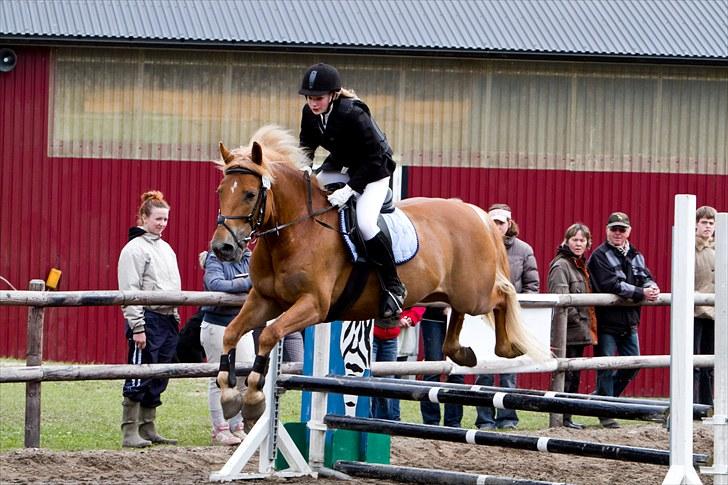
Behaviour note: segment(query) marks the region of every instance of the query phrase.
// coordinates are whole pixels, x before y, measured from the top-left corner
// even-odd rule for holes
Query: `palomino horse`
[[[253,286],[240,312],[226,328],[223,343],[224,351],[217,380],[222,392],[221,400],[226,417],[236,414],[244,403],[246,427],[252,426],[265,408],[262,385],[270,351],[284,336],[325,320],[330,309],[342,293],[352,268],[339,233],[330,229],[337,224],[337,216],[317,182],[298,166],[305,160],[296,140],[289,132],[274,126],[265,126],[253,135],[250,145],[229,151],[220,143],[224,176],[218,188],[220,212],[210,247],[221,260],[233,260],[242,256],[242,243],[257,237],[257,245],[251,259],[250,270]],[[477,361],[472,349],[460,345],[459,336],[465,314],[483,315],[493,311],[496,331],[495,354],[510,358],[526,353],[541,358],[543,353],[521,323],[515,289],[509,281],[507,256],[500,234],[483,210],[459,200],[412,198],[396,204],[412,221],[420,237],[420,248],[416,257],[398,268],[398,272],[408,291],[405,307],[422,302],[443,302],[451,306],[452,312],[443,347],[444,354],[460,365],[475,366]],[[261,332],[258,351],[244,396],[234,387],[234,354],[236,343],[246,333],[263,326],[272,319],[277,319]],[[375,319],[380,296],[380,285],[373,271],[361,296],[338,317],[345,320]]]

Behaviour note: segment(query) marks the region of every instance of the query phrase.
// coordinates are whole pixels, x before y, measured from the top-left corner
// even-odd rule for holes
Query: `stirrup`
[[[389,290],[383,290],[380,312],[380,318],[387,319],[398,318],[401,314],[404,308],[403,308],[407,293],[406,289],[402,284],[402,294],[400,295],[396,294]]]

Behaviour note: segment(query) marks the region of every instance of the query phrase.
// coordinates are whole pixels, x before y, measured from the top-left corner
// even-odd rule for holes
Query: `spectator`
[[[442,348],[445,339],[448,317],[444,308],[429,307],[425,310],[421,322],[421,327],[425,359],[427,361],[440,361],[444,360]],[[463,415],[463,405],[446,403],[444,409],[443,424],[448,427],[460,428]],[[420,408],[424,424],[439,425],[441,417],[439,404],[426,401],[420,401]],[[464,375],[448,375],[446,382],[460,384],[464,383]],[[424,375],[423,380],[431,382],[440,382],[442,376],[437,375]]]
[[[518,226],[512,218],[511,208],[505,204],[493,204],[489,209],[489,215],[503,236],[503,240],[506,247],[510,268],[510,281],[515,287],[517,293],[537,293],[539,289],[539,278],[536,259],[532,247],[518,238],[519,232]],[[492,429],[496,428],[509,429],[515,429],[518,424],[518,417],[516,411],[511,409],[496,409],[492,406],[477,406],[476,428],[481,429]],[[516,388],[517,383],[516,374],[500,374],[500,386],[506,388]],[[495,375],[479,375],[476,379],[476,385],[493,386],[495,379]]]
[[[137,225],[129,229],[128,242],[121,251],[118,262],[118,283],[120,291],[181,291],[181,281],[175,254],[170,245],[161,238],[168,222],[170,208],[160,191],[149,191],[141,195],[142,203],[138,210]],[[163,305],[134,305],[122,307],[126,323],[126,335],[128,346],[128,364],[171,363],[175,356],[180,318],[176,307]],[[169,379],[126,379],[123,387],[122,446],[136,448],[147,447],[153,443],[176,444],[176,440],[165,438],[157,433],[155,425],[156,410],[162,403],[160,398],[167,386]]]
[[[403,327],[413,327],[419,323],[425,310],[424,307],[414,307],[403,311],[398,319],[377,319],[374,323],[372,347],[372,357],[371,362],[395,362],[397,358],[398,337]],[[371,397],[371,417],[399,421],[400,419],[400,408],[398,399]]]
[[[379,318],[399,317],[406,297],[406,290],[398,275],[390,243],[377,224],[379,214],[388,192],[390,178],[395,168],[392,152],[384,134],[374,120],[367,105],[351,90],[343,89],[339,72],[332,66],[320,63],[307,68],[298,93],[307,97],[301,120],[300,145],[312,161],[316,150],[320,145],[330,152],[317,175],[318,183],[324,187],[331,184],[345,184],[328,196],[329,203],[336,206],[344,206],[352,196],[357,199],[356,212],[358,229],[364,240],[367,258],[379,276],[381,291]]]
[[[612,293],[633,302],[654,301],[659,297],[659,289],[645,263],[643,255],[629,243],[631,228],[629,217],[624,212],[614,212],[609,216],[606,228],[606,241],[595,250],[589,259],[588,266],[593,293]],[[638,327],[640,320],[640,307],[610,306],[596,307],[598,342],[595,349],[596,356],[635,356],[640,355],[638,332]],[[597,395],[620,396],[631,380],[636,376],[638,369],[622,369],[618,370],[597,370]],[[600,418],[601,425],[606,428],[619,428],[617,421],[610,418]]]
[[[204,290],[209,291],[216,291],[240,294],[248,292],[252,285],[248,272],[250,251],[246,249],[240,262],[222,262],[211,252],[201,252],[200,261],[204,271]],[[202,320],[200,334],[200,341],[208,358],[208,362],[218,363],[223,350],[223,338],[226,327],[240,311],[240,307],[230,306],[202,306]],[[239,413],[228,421],[224,419],[220,401],[220,390],[217,385],[215,377],[209,379],[208,388],[208,402],[212,428],[211,445],[232,446],[239,444],[245,436],[241,414]],[[252,334],[249,332],[241,337],[236,347],[236,361],[243,365],[252,363],[255,358]],[[237,381],[243,386],[244,378]]]
[[[709,206],[702,206],[696,212],[695,292],[715,293],[715,244],[714,237],[716,210]],[[714,354],[714,344],[715,340],[714,327],[715,308],[711,306],[696,306],[694,316],[694,354]],[[713,405],[713,391],[714,373],[713,368],[694,368],[694,403]]]
[[[550,263],[548,279],[548,292],[561,294],[572,293],[591,293],[588,271],[586,265],[585,252],[591,248],[592,239],[590,231],[586,224],[576,223],[567,228],[562,243],[557,249],[555,258]],[[554,314],[552,329],[552,347],[562,348],[563,342],[554,342],[553,337],[555,328],[565,328],[566,332],[565,358],[583,357],[586,346],[596,344],[597,340],[596,318],[593,307],[569,307],[567,308],[557,308]],[[570,393],[579,393],[580,370],[566,371],[564,391]],[[563,414],[563,426],[576,429],[583,429],[583,425],[573,422],[571,414]]]

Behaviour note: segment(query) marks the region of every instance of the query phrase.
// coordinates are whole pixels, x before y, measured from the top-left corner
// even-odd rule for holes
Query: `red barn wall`
[[[18,289],[27,289],[29,280],[36,278],[45,279],[51,266],[63,271],[60,286],[63,291],[117,289],[116,266],[118,255],[127,239],[127,229],[134,224],[140,193],[152,189],[162,190],[171,205],[170,223],[164,235],[177,253],[184,290],[202,290],[202,272],[198,267],[197,254],[206,247],[215,224],[216,210],[215,189],[221,175],[210,163],[145,160],[66,158],[49,158],[47,154],[49,54],[47,49],[17,48],[18,64],[14,71],[0,74],[0,197],[2,216],[0,226],[0,273]],[[44,359],[66,361],[123,363],[126,358],[123,333],[124,325],[119,307],[84,307],[78,308],[50,308],[45,311]],[[23,307],[0,307],[0,356],[25,357],[27,309]],[[181,312],[183,319],[195,310],[186,306]]]
[[[704,175],[609,172],[583,172],[552,170],[512,170],[504,169],[407,167],[405,183],[409,196],[457,197],[485,208],[494,203],[508,203],[513,211],[513,218],[519,225],[522,239],[533,246],[539,267],[542,292],[545,292],[548,266],[568,226],[577,220],[586,223],[592,230],[595,247],[605,240],[605,226],[608,215],[615,210],[627,211],[633,225],[631,241],[645,256],[648,265],[663,292],[671,292],[671,229],[673,218],[675,193],[697,194],[697,205],[712,205],[720,211],[728,211],[728,176]],[[667,307],[644,307],[639,336],[642,354],[664,355],[670,353],[670,313]],[[665,396],[669,394],[669,372],[665,369],[648,369],[640,372],[635,382],[628,388],[627,393],[648,396]],[[519,387],[547,388],[549,382],[547,374],[527,374],[520,377]],[[594,388],[594,371],[586,371],[583,391],[591,392]]]
[[[221,175],[207,162],[71,158],[49,158],[47,154],[49,90],[49,51],[44,48],[19,48],[17,69],[0,75],[0,274],[19,289],[26,289],[30,278],[45,279],[51,266],[62,269],[61,290],[116,289],[116,263],[119,251],[125,243],[127,228],[132,225],[141,192],[152,189],[162,190],[172,206],[170,224],[164,235],[177,253],[184,290],[201,290],[202,272],[197,265],[197,253],[205,248],[214,225],[216,206],[214,190]],[[625,210],[633,220],[632,242],[643,252],[663,292],[670,291],[670,249],[673,197],[678,192],[698,195],[698,205],[710,204],[722,211],[728,210],[727,176],[704,175],[455,168],[408,167],[404,177],[407,196],[458,197],[486,208],[495,201],[511,204],[523,238],[534,247],[545,291],[546,268],[566,227],[577,219],[592,227],[596,243],[602,242],[604,221],[612,210]],[[117,363],[125,362],[124,324],[118,307],[47,308],[45,321],[44,358],[48,360]],[[26,307],[0,307],[0,355],[24,358],[27,311]],[[669,311],[665,308],[646,308],[640,333],[643,354],[669,353]],[[667,370],[644,370],[627,392],[642,395],[667,395],[669,382]],[[519,382],[525,387],[547,388],[547,375],[525,375]],[[586,372],[586,391],[593,389],[593,372]],[[183,319],[195,309],[182,309]]]

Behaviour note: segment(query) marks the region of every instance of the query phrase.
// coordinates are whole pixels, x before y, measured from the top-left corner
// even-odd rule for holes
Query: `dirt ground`
[[[181,485],[206,482],[210,472],[218,470],[232,453],[232,449],[213,447],[182,448],[176,447],[157,447],[149,450],[131,451],[57,452],[34,449],[13,451],[0,454],[0,483],[66,484],[75,483],[132,483]],[[392,437],[392,464],[459,471],[525,479],[592,485],[637,484],[661,484],[668,467],[635,463],[465,444]],[[669,432],[656,423],[612,429],[590,428],[583,430],[558,429],[541,431],[539,435],[577,440],[664,449],[668,448]],[[695,422],[695,452],[712,453],[712,432],[709,427]],[[311,477],[285,480],[293,484],[315,482]],[[315,483],[327,485],[342,482],[332,479],[320,479]],[[394,483],[356,478],[354,483]],[[701,475],[704,484],[713,484],[710,477]],[[270,483],[270,481],[250,481],[247,483]]]

